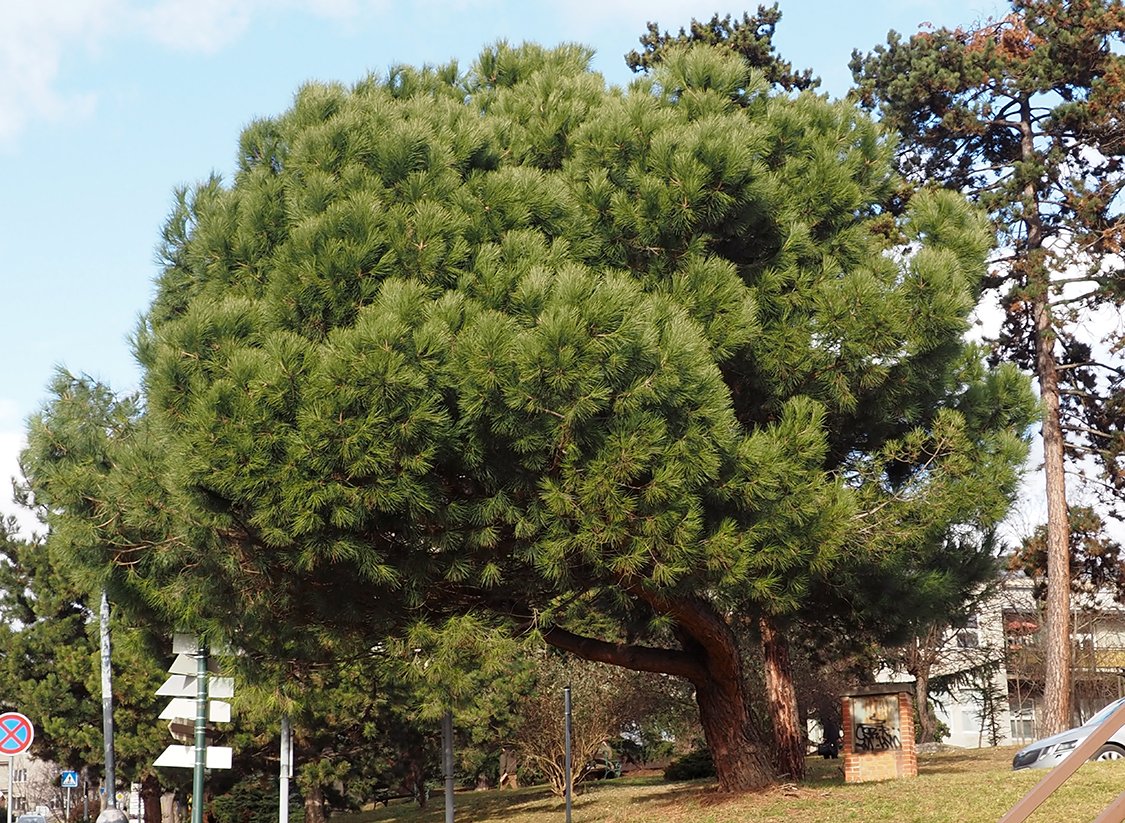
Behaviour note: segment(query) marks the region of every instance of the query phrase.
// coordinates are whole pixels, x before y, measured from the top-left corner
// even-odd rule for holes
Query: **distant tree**
[[[741,21],[733,20],[729,14],[721,18],[716,14],[705,24],[692,19],[688,31],[681,27],[677,35],[660,32],[658,24],[654,22],[647,23],[647,33],[640,38],[642,49],[625,55],[626,64],[635,72],[649,71],[662,60],[670,49],[697,44],[716,46],[740,56],[750,68],[760,71],[769,83],[787,91],[812,89],[820,85],[820,79],[812,76],[811,70],[794,71],[790,62],[782,60],[774,49],[773,36],[782,14],[777,3],[769,7],[760,5],[754,15],[744,12]]]
[[[1101,592],[1108,592],[1119,602],[1125,602],[1125,548],[1107,532],[1105,520],[1090,506],[1076,506],[1069,509],[1069,526],[1068,543],[1070,554],[1071,591],[1073,595],[1088,598]],[[1021,571],[1035,581],[1035,597],[1043,602],[1047,599],[1049,590],[1047,541],[1048,537],[1047,528],[1041,525],[1010,558],[1011,568]]]
[[[1120,306],[1123,294],[1120,260],[1124,143],[1120,115],[1124,99],[1125,6],[1117,0],[1014,0],[1008,16],[971,27],[922,31],[905,41],[892,31],[886,45],[852,59],[857,98],[903,136],[898,161],[908,180],[967,192],[989,212],[1000,241],[990,285],[999,289],[1006,316],[996,352],[1036,374],[1043,404],[1042,433],[1046,484],[1048,580],[1069,581],[1065,453],[1106,457],[1112,486],[1120,440],[1120,358],[1107,362],[1080,336],[1084,318],[1101,307]],[[1045,724],[1049,734],[1070,726],[1070,678],[1069,585],[1055,585],[1048,590]]]
[[[919,598],[927,606],[897,609],[903,620],[881,642],[883,663],[915,677],[915,698],[918,711],[919,743],[936,742],[937,725],[929,704],[937,697],[929,692],[934,679],[946,690],[962,681],[949,677],[957,672],[975,672],[995,657],[981,657],[976,631],[966,627],[974,623],[997,591],[1001,567],[995,535],[988,533],[983,535],[961,534],[946,535],[930,567],[929,579],[916,579]],[[900,589],[896,595],[893,591],[876,603],[888,605],[892,616],[896,609],[888,602],[896,597],[907,597],[906,590]]]
[[[570,686],[572,695],[571,785],[581,792],[583,782],[595,767],[595,759],[614,756],[613,746],[628,725],[643,720],[648,711],[657,709],[660,690],[651,688],[650,683],[654,676],[572,658],[568,660],[555,653],[539,654],[535,681],[518,705],[519,721],[514,731],[513,743],[522,764],[545,777],[556,795],[563,796],[566,784],[564,688]]]
[[[706,48],[675,51],[627,91],[606,89],[583,48],[487,49],[472,70],[404,68],[354,87],[308,85],[287,114],[251,125],[242,136],[239,171],[229,188],[214,179],[180,195],[165,231],[164,270],[136,346],[145,371],[145,407],[114,432],[119,447],[103,465],[78,461],[49,410],[32,422],[27,459],[30,486],[71,546],[70,558],[99,570],[121,600],[226,634],[251,657],[351,638],[373,645],[414,625],[485,613],[587,659],[690,681],[722,790],[744,790],[769,783],[772,759],[753,736],[738,622],[776,626],[779,649],[791,615],[812,615],[811,591],[844,567],[871,585],[952,525],[976,528],[1002,518],[1015,487],[1030,404],[1029,388],[1009,367],[988,372],[964,340],[989,241],[981,219],[950,192],[918,196],[901,217],[880,212],[894,179],[880,130],[855,108],[815,97],[774,95],[745,62]],[[600,623],[584,622],[572,606],[595,597]],[[803,762],[786,753],[786,772],[797,774]]]
[[[18,709],[32,720],[37,730],[32,753],[63,768],[81,769],[104,762],[101,709],[99,625],[87,606],[88,594],[74,584],[54,561],[43,541],[17,538],[13,519],[0,527],[0,660],[0,704]],[[152,762],[166,745],[167,730],[158,717],[165,700],[155,695],[165,676],[147,633],[126,624],[116,612],[113,617],[115,642],[113,662],[114,680],[117,776],[125,782],[156,779],[155,798],[158,803],[160,782]]]
[[[982,649],[983,654],[990,654],[991,664],[979,666],[973,669],[969,694],[975,708],[975,715],[978,721],[978,745],[999,746],[1005,739],[1006,735],[1003,722],[1004,707],[1007,696],[1006,690],[996,683],[996,676],[999,663],[1002,659],[1002,653],[992,649]]]

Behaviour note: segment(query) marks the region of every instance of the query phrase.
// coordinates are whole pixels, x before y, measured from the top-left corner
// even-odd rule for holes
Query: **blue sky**
[[[353,81],[396,64],[444,63],[453,58],[467,66],[484,45],[497,41],[582,42],[597,49],[594,67],[617,85],[632,77],[623,61],[651,19],[672,30],[715,12],[738,14],[758,6],[719,5],[711,0],[568,0],[564,4],[489,0],[0,0],[0,352],[0,512],[16,512],[9,490],[26,419],[46,401],[46,385],[57,365],[97,377],[121,392],[135,388],[139,379],[127,339],[152,296],[155,245],[175,187],[232,170],[240,129],[252,119],[286,110],[298,85],[309,80]],[[825,92],[840,96],[849,88],[848,60],[854,47],[866,51],[885,40],[888,29],[912,34],[921,24],[964,25],[1002,13],[1007,5],[989,0],[781,0],[782,19],[775,39],[782,56],[821,75]]]

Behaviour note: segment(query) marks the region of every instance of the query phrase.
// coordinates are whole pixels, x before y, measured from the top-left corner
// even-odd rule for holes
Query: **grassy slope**
[[[665,784],[657,778],[623,779],[597,784],[573,801],[573,823],[732,823],[781,821],[802,823],[994,823],[1046,773],[1009,770],[1013,748],[975,750],[959,750],[920,756],[919,778],[870,784],[844,785],[839,761],[809,760],[809,778],[800,785],[779,786],[764,794],[730,797],[717,794],[711,781]],[[1086,765],[1030,819],[1036,823],[1066,823],[1093,820],[1125,787],[1125,762]],[[456,820],[477,823],[524,823],[563,819],[563,803],[541,786],[513,791],[458,792]],[[361,815],[332,817],[335,823],[440,823],[445,819],[439,793],[424,811],[403,800]]]

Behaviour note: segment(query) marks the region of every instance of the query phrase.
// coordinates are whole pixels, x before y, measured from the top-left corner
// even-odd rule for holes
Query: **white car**
[[[1100,710],[1083,725],[1037,741],[1021,749],[1014,757],[1012,766],[1014,770],[1030,768],[1041,769],[1049,769],[1059,764],[1125,701],[1125,698],[1120,698]],[[1113,760],[1125,758],[1125,726],[1115,731],[1090,759],[1097,761]]]

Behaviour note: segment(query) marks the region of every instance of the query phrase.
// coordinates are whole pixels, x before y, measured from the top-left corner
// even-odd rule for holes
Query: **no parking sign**
[[[22,753],[29,749],[34,739],[34,732],[33,725],[27,717],[17,712],[7,712],[0,715],[0,755],[14,756]]]

